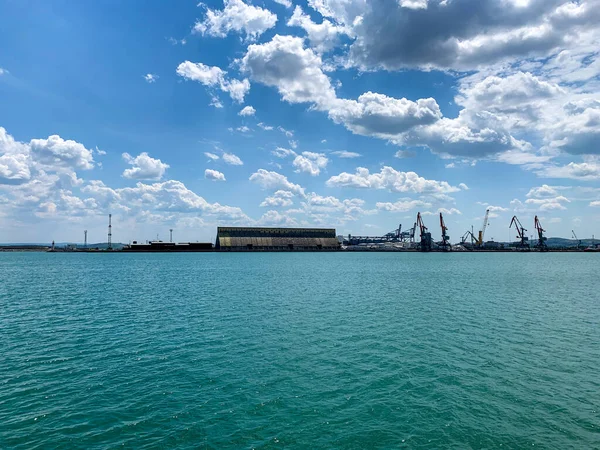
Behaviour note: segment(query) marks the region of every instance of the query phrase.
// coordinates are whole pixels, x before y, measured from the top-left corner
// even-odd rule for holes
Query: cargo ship
[[[145,243],[138,243],[137,241],[133,241],[130,245],[126,245],[122,250],[124,252],[210,252],[214,250],[213,244],[211,243],[196,242],[178,243],[158,241],[152,241]]]

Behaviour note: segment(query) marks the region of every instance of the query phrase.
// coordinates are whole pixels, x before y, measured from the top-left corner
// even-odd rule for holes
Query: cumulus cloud
[[[451,209],[443,208],[439,208],[436,213],[440,213],[448,215],[462,215],[462,212],[459,210],[455,208],[449,208]]]
[[[205,169],[205,178],[214,181],[226,181],[224,174],[216,170],[209,169]]]
[[[330,117],[337,123],[342,123],[351,131],[357,134],[377,137],[385,139],[393,139],[416,126],[431,124],[441,119],[441,112],[437,103],[433,98],[421,99],[415,102],[405,99],[398,99],[371,92],[367,92],[358,97],[358,101],[338,99],[329,110]]]
[[[222,91],[228,93],[233,100],[239,103],[243,102],[246,94],[250,91],[250,82],[246,79],[242,80],[230,79],[226,77],[227,72],[215,66],[208,66],[202,63],[193,63],[189,61],[185,61],[178,66],[176,71],[178,75],[186,79],[196,81],[208,87],[220,89]],[[213,98],[213,105],[219,107],[223,107],[217,99]]]
[[[300,27],[304,29],[311,44],[311,47],[315,49],[319,52],[324,52],[330,50],[339,44],[340,36],[348,34],[347,30],[341,26],[337,26],[327,19],[323,19],[322,23],[318,24],[312,21],[309,15],[305,14],[300,6],[296,6],[293,14],[287,24],[290,27]]]
[[[230,32],[243,33],[248,40],[254,40],[270,28],[274,27],[277,21],[277,16],[266,9],[244,3],[242,0],[223,0],[224,6],[224,10],[215,10],[207,8],[204,20],[196,22],[193,30],[194,32],[215,37],[226,37]]]
[[[384,166],[379,173],[370,173],[368,169],[359,167],[354,174],[344,172],[336,176],[331,177],[326,184],[330,187],[347,187],[371,189],[384,189],[394,192],[408,192],[434,194],[446,194],[460,191],[460,188],[452,186],[446,181],[429,180],[421,177],[415,172],[403,172],[395,170],[392,167]]]
[[[297,155],[293,162],[293,166],[296,168],[296,172],[302,172],[310,174],[311,176],[315,176],[319,175],[322,169],[326,168],[329,161],[325,155],[321,153],[308,152],[304,152],[300,155]]]
[[[545,184],[538,187],[531,188],[529,192],[526,195],[526,197],[531,198],[535,198],[554,197],[558,195],[557,189],[551,186]]]
[[[249,74],[254,80],[277,89],[284,100],[290,103],[312,103],[315,109],[327,111],[331,119],[342,124],[356,134],[379,137],[388,139],[399,138],[401,134],[416,126],[432,124],[442,118],[439,107],[434,99],[420,99],[415,102],[405,99],[398,99],[371,92],[364,93],[356,100],[342,99],[338,98],[329,78],[323,71],[321,57],[310,48],[305,48],[302,38],[276,35],[269,43],[250,45],[245,56],[241,59],[241,69]]]
[[[231,153],[224,153],[222,156],[223,161],[231,165],[243,165],[243,161],[236,155]]]
[[[275,150],[271,151],[271,154],[277,157],[282,159],[286,158],[290,156],[295,156],[298,154],[297,153],[290,149],[283,148],[278,146]]]
[[[160,180],[166,171],[170,166],[159,159],[156,159],[149,156],[147,152],[143,152],[134,158],[129,153],[123,153],[122,156],[125,161],[134,167],[125,170],[122,175],[126,178],[142,180]]]
[[[243,116],[254,116],[256,112],[256,110],[254,107],[250,106],[245,106],[238,114],[238,115]]]
[[[594,201],[590,202],[589,206],[592,207],[600,207],[600,201]]]
[[[538,175],[547,178],[558,178],[573,179],[587,181],[591,181],[600,179],[600,164],[593,162],[576,163],[572,162],[564,166],[549,166],[537,171]]]
[[[82,144],[72,140],[65,140],[57,135],[53,135],[45,139],[32,139],[29,144],[32,156],[36,161],[45,166],[54,167],[67,167],[77,169],[92,169],[94,165],[93,154],[92,150],[87,149]]]
[[[290,226],[297,226],[298,224],[296,220],[288,215],[274,210],[270,210],[263,215],[257,222],[260,225],[267,225]]]
[[[30,156],[30,151],[29,146],[23,143],[17,141],[0,126],[0,184],[20,184],[28,181],[31,177],[31,168],[32,162]]]
[[[292,7],[292,3],[291,0],[273,0],[274,2],[282,5],[288,8],[290,8]]]
[[[541,211],[558,210],[564,210],[568,209],[562,203],[568,203],[571,201],[563,196],[556,196],[558,197],[538,198],[528,198],[525,202],[526,205],[530,205],[537,208]]]
[[[273,171],[268,171],[264,169],[260,169],[251,175],[249,179],[250,181],[259,185],[265,189],[276,189],[287,190],[303,197],[305,194],[304,188],[297,184],[292,183],[283,175]]]
[[[558,48],[589,41],[593,36],[594,27],[599,19],[595,0],[582,1],[578,3],[561,0],[506,1],[502,2],[477,0],[448,1],[430,0],[403,0],[395,2],[384,0],[312,0],[308,3],[325,17],[346,28],[355,38],[346,57],[346,64],[369,70],[381,68],[388,70],[411,69],[438,69],[471,70],[497,63],[538,56],[542,57],[553,53]]]
[[[205,152],[204,155],[210,159],[210,160],[215,161],[220,159],[221,158],[217,155],[213,153],[207,152]]]
[[[249,46],[245,55],[241,61],[241,69],[250,74],[253,79],[268,86],[275,87],[286,102],[293,103],[315,102],[320,109],[335,99],[335,93],[329,79],[321,70],[322,61],[320,57],[311,50],[304,48],[303,39],[296,37],[275,35],[271,41],[263,44],[253,44]]]
[[[281,190],[277,190],[273,195],[266,198],[260,205],[262,207],[287,207],[292,206],[293,202],[292,198],[294,197],[294,193],[289,191]]]

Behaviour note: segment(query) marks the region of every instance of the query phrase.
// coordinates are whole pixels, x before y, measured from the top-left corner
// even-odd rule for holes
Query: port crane
[[[572,231],[572,235],[575,240],[577,240],[577,249],[579,250],[581,246],[582,242],[582,241],[578,239],[577,235],[575,233],[573,229]]]
[[[470,243],[472,248],[477,242],[478,244],[478,239],[473,233],[473,232],[468,230],[465,233],[461,238],[461,244],[464,245],[470,237]]]
[[[536,247],[541,251],[547,251],[548,249],[546,242],[547,238],[544,234],[545,231],[542,227],[537,215],[536,214],[534,221],[534,225],[536,230],[538,234],[538,241]]]
[[[431,233],[427,231],[428,229],[424,224],[422,217],[420,212],[418,212],[416,226],[418,226],[420,230],[420,239],[421,251],[426,252],[431,251],[432,245]]]
[[[450,239],[448,235],[447,234],[448,229],[445,224],[442,213],[440,211],[440,224],[442,232],[442,240],[439,245],[443,250],[444,251],[448,251],[451,247],[451,245],[449,241]]]
[[[485,215],[482,227],[478,234],[477,245],[481,247],[482,245],[483,247],[483,242],[485,233],[488,223],[490,209],[487,209]]]
[[[509,230],[514,225],[517,231],[517,237],[520,241],[519,246],[521,248],[529,248],[528,238],[525,233],[528,230],[524,228],[519,220],[516,215],[513,217],[509,226]]]

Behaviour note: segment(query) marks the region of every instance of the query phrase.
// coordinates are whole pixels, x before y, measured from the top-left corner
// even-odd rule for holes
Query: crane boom
[[[581,240],[579,240],[577,236],[574,231],[575,230],[572,230],[572,234],[574,238],[574,239],[578,241],[577,244],[577,249],[580,249],[581,245]]]
[[[449,237],[447,234],[448,229],[446,225],[445,224],[442,213],[440,211],[440,224],[442,232],[442,240],[440,243],[440,245],[445,252],[450,248]]]
[[[417,216],[417,221],[416,225],[420,228],[420,239],[421,251],[426,252],[431,250],[432,244],[431,233],[427,232],[428,228],[424,224],[420,211]]]
[[[529,248],[528,239],[525,233],[528,230],[524,228],[519,220],[516,215],[513,217],[509,226],[509,228],[512,228],[514,224],[517,231],[517,237],[518,237],[520,241],[520,245],[518,245],[522,248]]]
[[[485,233],[488,223],[490,209],[487,209],[486,212],[483,223],[482,228],[479,232],[478,241],[478,245],[482,247]]]
[[[544,236],[544,232],[547,231],[543,229],[537,215],[535,216],[534,225],[536,230],[538,234],[538,238],[537,247],[541,250],[539,251],[543,251],[547,250],[547,245],[546,243],[547,237]]]

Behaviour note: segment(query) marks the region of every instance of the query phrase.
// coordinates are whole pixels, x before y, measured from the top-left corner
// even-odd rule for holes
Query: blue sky
[[[532,232],[534,215],[538,215],[550,236],[600,235],[600,61],[599,1],[529,0],[246,0],[121,2],[5,0],[0,2],[0,242],[80,241],[86,228],[91,242],[105,241],[107,213],[114,214],[114,241],[166,238],[171,227],[178,241],[214,239],[216,225],[291,226],[332,226],[341,234],[383,234],[398,226],[411,227],[419,210],[433,234],[439,234],[439,211],[443,213],[454,242],[472,225],[479,230],[486,208],[493,210],[487,237],[505,241],[515,236],[507,227],[514,213]]]

